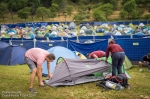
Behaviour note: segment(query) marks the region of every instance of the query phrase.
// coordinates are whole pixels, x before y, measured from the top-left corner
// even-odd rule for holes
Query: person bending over
[[[105,56],[105,52],[100,50],[96,51],[95,51],[91,53],[88,53],[87,56],[89,59],[95,59],[100,58]]]
[[[118,71],[118,74],[122,74],[122,66],[125,59],[125,55],[124,51],[121,47],[120,45],[114,43],[116,42],[112,40],[109,42],[109,44],[106,50],[106,61],[105,59],[106,63],[109,56],[109,52],[111,52],[112,62],[112,76],[116,76],[116,71]]]
[[[39,48],[32,48],[28,50],[27,50],[25,54],[25,61],[29,68],[30,68],[32,72],[30,76],[30,84],[29,91],[32,92],[36,92],[33,88],[33,84],[36,74],[38,75],[38,80],[39,86],[44,86],[44,84],[42,80],[42,65],[46,59],[47,63],[47,66],[49,79],[50,78],[52,78],[52,74],[50,72],[50,62],[54,62],[52,61],[55,60],[55,55],[53,54],[49,54],[49,52],[43,49]]]

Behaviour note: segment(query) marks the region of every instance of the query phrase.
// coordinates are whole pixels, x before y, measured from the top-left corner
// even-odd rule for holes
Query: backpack
[[[130,84],[128,84],[128,79],[126,75],[127,74],[119,74],[116,76],[109,76],[104,80],[107,81],[108,80],[121,85],[121,86],[126,87]]]
[[[109,76],[105,78],[105,79],[95,85],[98,86],[102,87],[106,90],[110,89],[114,89],[109,87],[106,85],[106,81],[107,83],[108,81],[112,83],[113,84],[118,87],[119,85],[121,89],[121,87],[125,88],[128,88],[129,86],[128,82],[128,78],[127,78],[126,74],[119,74],[116,76]]]

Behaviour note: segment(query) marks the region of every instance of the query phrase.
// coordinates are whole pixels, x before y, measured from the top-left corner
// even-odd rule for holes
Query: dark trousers
[[[117,53],[113,53],[112,56],[112,76],[116,76],[116,72],[117,70],[119,75],[120,74],[122,73],[122,66],[125,59],[125,53],[123,52],[115,52]]]

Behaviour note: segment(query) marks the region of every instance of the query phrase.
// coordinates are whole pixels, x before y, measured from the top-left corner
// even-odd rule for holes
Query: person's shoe
[[[35,93],[37,91],[32,88],[29,88],[29,92],[34,92]]]
[[[150,68],[149,67],[148,72],[150,72]]]
[[[144,70],[141,69],[138,71],[142,72]]]

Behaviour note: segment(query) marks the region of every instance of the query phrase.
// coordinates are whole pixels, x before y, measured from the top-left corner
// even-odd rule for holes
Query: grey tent
[[[57,86],[69,85],[73,85],[89,82],[100,80],[104,79],[104,78],[103,74],[102,76],[95,76],[96,73],[105,73],[103,72],[110,74],[110,72],[111,64],[107,63],[104,61],[99,61],[95,59],[79,60],[81,59],[70,59],[64,58],[62,62],[61,61],[59,65],[58,63],[58,67],[56,67],[53,74],[53,78],[48,80],[45,80],[45,82],[47,85],[54,86],[54,87]]]

